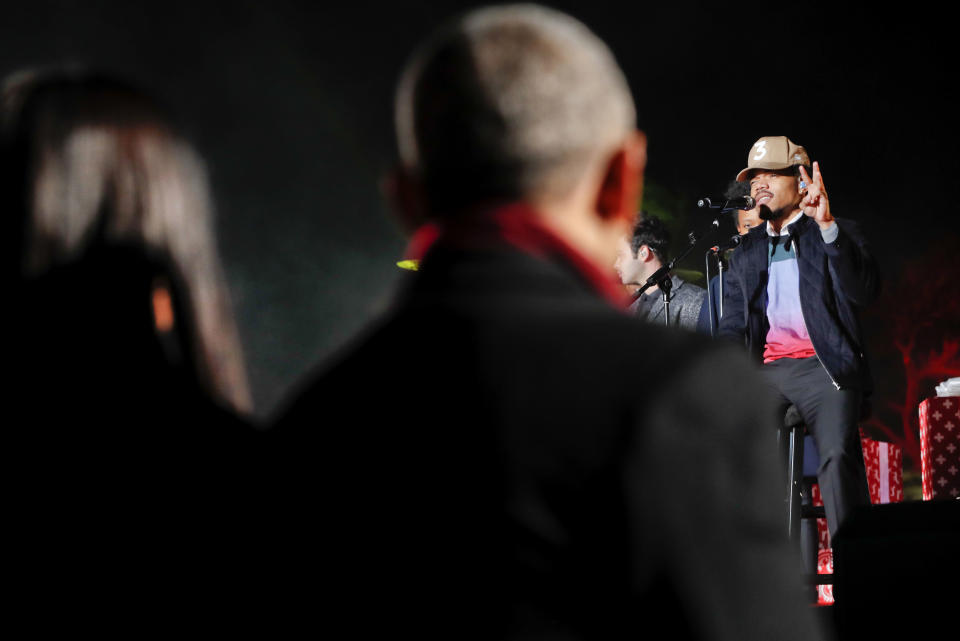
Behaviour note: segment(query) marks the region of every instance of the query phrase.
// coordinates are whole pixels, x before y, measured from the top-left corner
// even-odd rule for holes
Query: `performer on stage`
[[[620,239],[615,267],[623,284],[640,286],[670,260],[669,255],[670,234],[659,217],[642,214],[634,226],[631,238]],[[697,321],[706,293],[703,288],[685,281],[677,275],[670,275],[671,285],[669,293],[669,326],[696,330]],[[663,292],[657,285],[653,285],[635,299],[630,306],[630,311],[639,318],[652,323],[665,324]]]
[[[747,167],[737,175],[737,180],[748,182],[765,224],[750,230],[730,260],[730,281],[724,292],[724,314],[719,326],[719,335],[745,341],[752,355],[761,363],[765,381],[785,409],[791,402],[797,406],[817,446],[820,462],[818,476],[831,537],[854,507],[870,503],[858,431],[864,396],[872,390],[863,336],[858,319],[860,311],[879,295],[879,272],[865,238],[854,221],[834,218],[818,162],[811,165],[806,151],[785,136],[761,137],[750,149]]]

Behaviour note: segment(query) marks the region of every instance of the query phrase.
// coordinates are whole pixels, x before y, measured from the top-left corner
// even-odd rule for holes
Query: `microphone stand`
[[[718,322],[723,316],[723,283],[724,257],[718,250],[717,255],[718,273],[719,295],[719,303],[718,307],[719,317]]]
[[[714,231],[719,227],[719,215],[699,234],[691,231],[687,237],[689,242],[685,250],[665,265],[660,268],[646,280],[642,287],[634,293],[632,300],[638,299],[646,290],[655,285],[659,287],[663,293],[662,297],[664,310],[665,324],[670,325],[669,313],[670,295],[672,284],[670,273],[676,264],[680,262],[693,248],[706,233]],[[729,209],[720,211],[728,211]]]
[[[706,302],[708,306],[710,328],[712,337],[715,337],[715,329],[718,323],[713,304],[710,274],[710,257],[712,253],[712,248],[709,248],[705,254],[705,271],[707,287]],[[721,290],[722,288],[722,275],[721,277]],[[721,300],[722,298],[722,290],[721,292]]]
[[[715,337],[719,321],[723,316],[723,279],[724,261],[719,247],[710,247],[705,254],[705,270],[707,289],[707,300],[710,322],[711,336]],[[715,254],[717,258],[719,291],[719,303],[716,318],[715,315],[711,288],[710,267],[710,263],[709,258],[711,254]],[[728,206],[729,200],[722,206],[712,204],[708,199],[704,199],[697,204],[702,207],[706,206],[713,209],[720,209],[720,214],[732,211],[737,208]],[[719,215],[712,223],[716,229],[719,225]]]
[[[672,285],[669,273],[676,261],[671,261],[669,264],[661,267],[645,281],[644,285],[633,294],[633,300],[638,299],[646,290],[655,285],[661,290],[664,310],[665,323],[669,326],[669,314],[670,292]]]

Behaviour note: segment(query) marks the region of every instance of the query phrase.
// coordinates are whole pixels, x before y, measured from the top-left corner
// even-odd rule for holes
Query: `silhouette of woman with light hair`
[[[260,433],[249,422],[250,401],[238,336],[216,248],[210,190],[203,162],[163,108],[143,92],[116,79],[81,69],[59,69],[16,74],[4,83],[0,109],[0,194],[5,222],[3,272],[10,282],[7,319],[13,319],[6,362],[15,375],[5,409],[4,468],[13,479],[8,532],[18,553],[10,566],[23,600],[14,609],[36,621],[55,608],[61,621],[91,620],[98,626],[117,621],[117,612],[141,620],[183,621],[184,610],[170,607],[168,588],[175,585],[177,598],[201,599],[205,594],[249,591],[257,540]]]
[[[168,113],[142,91],[107,76],[76,68],[15,73],[3,85],[0,127],[0,182],[7,209],[6,274],[13,277],[19,327],[24,339],[18,362],[22,387],[28,395],[44,397],[52,406],[33,408],[48,418],[89,415],[125,423],[123,433],[132,437],[140,425],[163,422],[157,428],[186,434],[193,410],[221,412],[220,416],[249,413],[251,405],[239,340],[216,247],[211,196],[204,164],[190,143],[176,130]],[[201,398],[211,399],[216,410],[206,407]],[[188,429],[212,429],[209,424]]]

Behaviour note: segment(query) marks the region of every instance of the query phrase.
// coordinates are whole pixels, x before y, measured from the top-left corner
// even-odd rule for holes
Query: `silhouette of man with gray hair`
[[[676,639],[817,639],[802,602],[800,568],[780,522],[779,469],[769,453],[773,409],[755,399],[740,401],[739,389],[756,375],[739,350],[714,345],[707,339],[638,323],[623,311],[622,291],[611,270],[619,239],[629,233],[641,190],[646,148],[626,81],[608,48],[581,23],[564,14],[531,4],[473,10],[442,29],[416,52],[401,77],[395,106],[400,165],[390,182],[391,199],[410,230],[430,226],[434,237],[392,310],[297,391],[274,429],[303,509],[321,523],[311,547],[323,557],[317,579],[334,587],[328,615],[351,626],[354,636],[413,633],[419,638],[570,639],[633,637],[665,620]],[[713,412],[719,398],[726,399],[722,415]]]

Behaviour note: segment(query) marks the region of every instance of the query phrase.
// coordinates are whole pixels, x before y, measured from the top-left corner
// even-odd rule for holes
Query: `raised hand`
[[[812,167],[813,174],[812,179],[802,165],[800,169],[801,177],[806,186],[800,205],[805,215],[809,216],[817,222],[821,229],[825,229],[830,226],[834,219],[831,213],[829,202],[818,163],[814,161]]]

